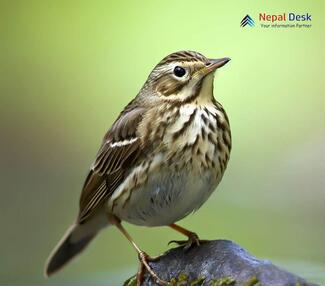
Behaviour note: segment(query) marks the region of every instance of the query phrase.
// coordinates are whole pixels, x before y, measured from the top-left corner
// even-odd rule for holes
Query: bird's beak
[[[211,59],[209,60],[210,64],[203,68],[203,73],[206,75],[210,73],[215,71],[217,69],[223,66],[231,60],[230,58],[224,57],[226,58],[215,59]]]

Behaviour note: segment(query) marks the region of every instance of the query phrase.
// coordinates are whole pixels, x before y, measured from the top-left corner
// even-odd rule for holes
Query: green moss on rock
[[[184,273],[180,273],[177,277],[172,278],[168,283],[167,285],[170,286],[199,286],[203,285],[212,286],[230,286],[234,284],[235,283],[235,279],[231,277],[225,277],[217,279],[212,280],[209,284],[204,284],[206,277],[202,276],[190,281],[187,279],[189,279],[188,275]],[[136,286],[136,275],[128,279],[123,285],[124,286]],[[249,286],[251,285],[246,285]]]
[[[134,276],[130,277],[129,279],[124,282],[123,286],[136,286],[137,282],[136,284],[137,280],[136,282],[137,278],[135,274]]]
[[[242,284],[242,286],[262,286],[260,282],[258,280],[256,276],[252,276],[249,280]]]
[[[231,277],[225,277],[215,280],[211,281],[211,286],[229,286],[234,284],[235,283],[235,279]]]

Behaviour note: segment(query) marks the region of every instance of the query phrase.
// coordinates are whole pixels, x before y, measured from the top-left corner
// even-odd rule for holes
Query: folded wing
[[[120,184],[124,180],[125,176],[141,156],[143,146],[137,133],[138,126],[142,119],[143,112],[143,108],[128,106],[122,113],[105,136],[103,142],[84,184],[80,200],[80,209],[78,218],[78,222],[82,224],[97,210],[99,206],[107,202],[108,198]]]

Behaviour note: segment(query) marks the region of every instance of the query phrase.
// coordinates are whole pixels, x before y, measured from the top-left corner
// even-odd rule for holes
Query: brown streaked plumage
[[[173,62],[197,62],[200,64],[205,64],[205,65],[209,64],[209,59],[208,59],[200,53],[192,51],[180,51],[171,54],[162,59],[158,65],[156,66],[162,66],[168,63]]]
[[[227,165],[231,148],[231,134],[228,118],[222,106],[213,98],[213,87],[214,71],[228,62],[228,58],[215,60],[206,58],[200,53],[189,51],[182,51],[171,54],[163,59],[153,70],[137,96],[126,106],[105,136],[99,151],[85,181],[80,199],[80,210],[76,221],[52,253],[46,265],[46,275],[50,275],[58,270],[84,249],[100,230],[109,225],[116,225],[138,252],[141,264],[161,285],[165,285],[164,280],[156,275],[147,263],[150,259],[133,241],[131,237],[121,225],[121,221],[127,221],[134,224],[148,226],[168,225],[190,238],[186,247],[199,243],[197,235],[176,225],[175,222],[197,209],[203,204],[219,183]],[[138,276],[138,286],[141,282],[141,270]]]

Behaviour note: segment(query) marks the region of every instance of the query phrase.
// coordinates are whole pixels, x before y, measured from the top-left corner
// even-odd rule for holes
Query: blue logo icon
[[[242,20],[240,24],[241,27],[245,27],[247,25],[251,27],[255,26],[253,25],[255,24],[253,19],[248,15],[246,15]]]

